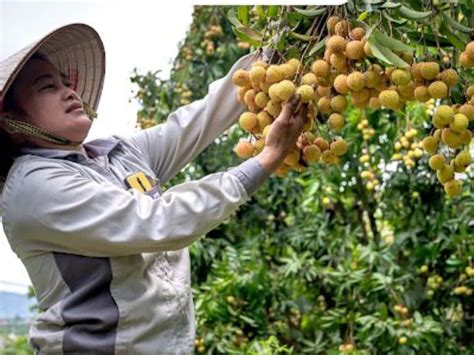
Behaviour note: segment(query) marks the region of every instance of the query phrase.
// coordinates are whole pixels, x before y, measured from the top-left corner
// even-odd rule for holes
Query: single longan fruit
[[[245,112],[243,113],[242,113],[239,119],[239,123],[240,125],[245,131],[250,132],[257,124],[257,117],[255,113],[249,112]]]
[[[392,109],[398,109],[399,107],[399,95],[397,91],[393,90],[383,90],[379,95],[379,99],[382,106]]]
[[[454,180],[447,181],[444,185],[444,189],[446,193],[449,197],[454,197],[459,195],[462,191],[462,186],[461,181],[453,179]]]
[[[365,86],[365,75],[360,72],[356,71],[353,72],[347,76],[347,84],[350,89],[354,91],[358,91],[363,89]]]
[[[352,60],[360,60],[364,58],[364,51],[363,49],[364,45],[361,41],[357,40],[353,40],[353,41],[348,42],[346,46],[345,53],[346,57]]]
[[[429,93],[432,98],[438,99],[442,99],[447,97],[448,93],[448,86],[442,81],[435,81],[429,85],[428,90]]]
[[[301,85],[297,90],[297,92],[301,97],[300,101],[303,103],[307,103],[313,100],[314,94],[314,90],[311,86],[307,85]]]
[[[252,157],[254,153],[255,149],[254,145],[248,141],[242,140],[234,147],[234,151],[239,158],[246,159]]]
[[[347,43],[345,39],[341,36],[337,35],[334,35],[329,38],[326,43],[326,48],[328,48],[332,53],[343,52],[345,49]]]
[[[249,73],[250,79],[253,82],[260,83],[264,81],[266,77],[266,69],[261,66],[253,66]]]
[[[319,59],[312,64],[311,71],[318,77],[328,77],[330,72],[330,66],[325,60]]]
[[[233,83],[238,86],[245,87],[250,87],[251,85],[250,77],[248,72],[247,71],[242,69],[239,69],[233,74],[232,79]]]
[[[331,131],[338,132],[344,127],[345,123],[345,121],[344,116],[338,113],[332,113],[329,117],[327,123],[328,127]]]
[[[439,64],[435,62],[425,62],[421,64],[420,68],[420,72],[422,77],[427,80],[434,80],[438,76],[440,69]]]

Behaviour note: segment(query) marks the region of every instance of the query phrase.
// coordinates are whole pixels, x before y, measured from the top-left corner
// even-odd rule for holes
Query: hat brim
[[[97,110],[103,86],[105,74],[105,52],[103,43],[97,32],[91,27],[85,24],[76,23],[61,27],[53,31],[38,41],[26,47],[4,60],[0,64],[0,98],[3,98],[19,73],[30,57],[37,52],[43,55],[62,73],[69,77],[75,86],[75,90],[86,103],[95,110]]]

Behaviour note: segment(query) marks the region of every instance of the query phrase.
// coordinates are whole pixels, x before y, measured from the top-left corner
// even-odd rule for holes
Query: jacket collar
[[[80,151],[59,149],[31,147],[24,147],[20,148],[19,155],[25,155],[29,154],[54,159],[63,159],[77,161],[84,159],[92,159],[109,154],[120,142],[122,139],[116,136],[110,136],[112,137],[96,139],[83,144],[81,145],[84,149]]]

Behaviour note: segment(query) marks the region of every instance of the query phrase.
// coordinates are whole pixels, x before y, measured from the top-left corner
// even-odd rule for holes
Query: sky
[[[87,140],[116,134],[125,135],[135,130],[136,116],[138,104],[130,100],[133,96],[132,91],[135,87],[129,80],[135,66],[142,74],[148,71],[163,70],[162,78],[168,77],[172,60],[177,54],[179,41],[183,40],[191,23],[192,5],[190,1],[166,1],[124,0],[40,1],[0,0],[0,61],[45,35],[56,28],[69,23],[80,22],[88,24],[95,28],[104,42],[106,54],[106,73],[104,86],[98,110],[98,118],[94,123]],[[25,291],[30,282],[27,273],[20,261],[11,250],[2,228],[0,228],[0,290]]]

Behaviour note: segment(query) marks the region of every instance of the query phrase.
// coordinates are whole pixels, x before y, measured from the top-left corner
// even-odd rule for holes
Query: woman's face
[[[71,88],[71,84],[67,78],[56,69],[53,65],[48,62],[36,58],[29,61],[25,66],[15,81],[13,89],[13,94],[17,104],[23,112],[18,118],[23,121],[27,122],[58,136],[77,142],[82,142],[86,137],[92,122],[82,108],[82,101],[76,92]],[[39,140],[35,140],[35,144],[49,148],[52,144]],[[70,110],[73,104],[79,104],[80,108]]]

